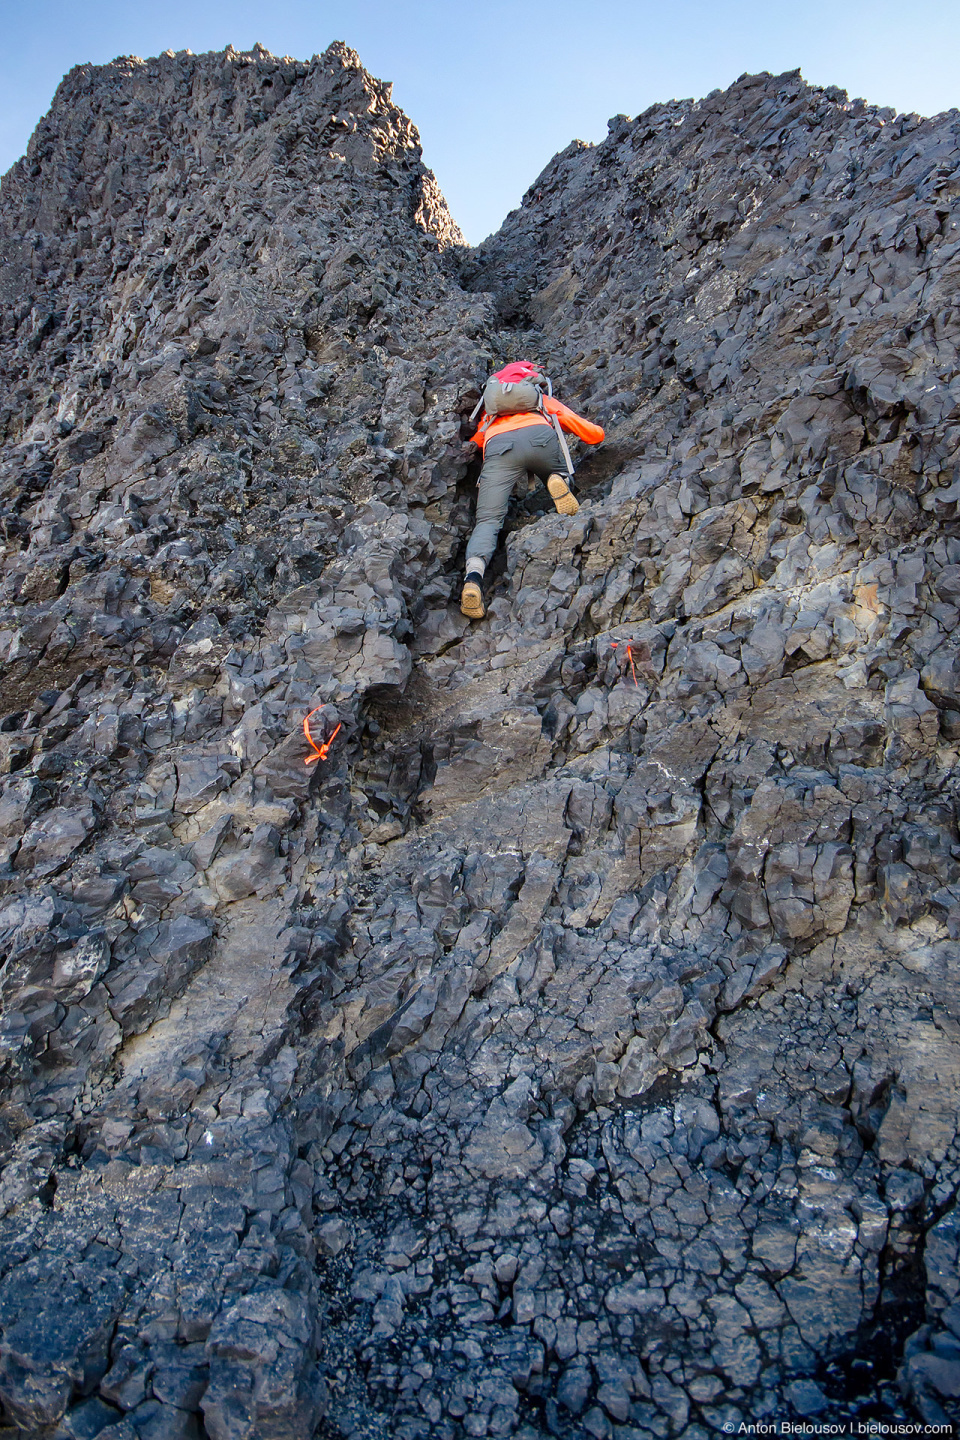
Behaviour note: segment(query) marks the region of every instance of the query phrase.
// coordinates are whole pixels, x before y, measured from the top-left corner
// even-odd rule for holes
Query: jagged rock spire
[[[339,41],[309,63],[228,49],[75,68],[0,192],[0,645],[0,945],[0,1402],[7,1427],[58,1437],[311,1436],[323,1422],[330,1434],[694,1437],[776,1415],[938,1421],[955,1403],[958,855],[960,540],[956,114],[924,122],[786,76],[743,76],[730,90],[614,118],[600,146],[574,142],[549,164],[495,238],[467,253],[421,156],[416,129]],[[454,604],[479,470],[466,423],[488,371],[522,353],[547,360],[563,398],[607,427],[609,441],[578,470],[579,515],[568,525],[535,490],[517,498],[484,624],[469,628]]]

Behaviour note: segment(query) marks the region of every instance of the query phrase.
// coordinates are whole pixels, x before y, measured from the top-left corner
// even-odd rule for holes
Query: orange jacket
[[[576,436],[588,444],[599,444],[606,438],[603,428],[584,419],[553,397],[543,396],[543,407],[548,413],[556,416],[563,430]],[[473,438],[473,442],[483,451],[486,443],[492,436],[532,425],[546,425],[552,429],[551,422],[538,412],[525,412],[518,414],[499,417],[485,417]]]

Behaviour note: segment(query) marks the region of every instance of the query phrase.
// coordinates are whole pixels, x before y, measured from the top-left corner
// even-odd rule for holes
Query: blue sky
[[[339,38],[357,50],[369,71],[394,83],[394,97],[420,128],[426,162],[434,169],[455,217],[474,244],[497,227],[552,155],[575,137],[596,142],[606,134],[606,119],[617,113],[637,114],[655,101],[703,96],[747,71],[801,69],[809,82],[838,85],[873,103],[928,115],[960,106],[960,3],[956,0],[764,0],[514,0],[464,4],[449,0],[355,0],[349,7],[322,0],[276,0],[260,5],[240,0],[84,0],[0,0],[0,173],[19,156],[65,71],[82,62],[104,63],[121,54],[154,55],[165,49],[245,49],[259,41],[275,53],[307,58]]]

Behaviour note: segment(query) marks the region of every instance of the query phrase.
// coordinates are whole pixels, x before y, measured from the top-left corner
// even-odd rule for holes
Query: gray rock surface
[[[556,156],[496,237],[467,251],[391,93],[341,44],[305,64],[255,49],[75,69],[0,192],[0,638],[4,659],[0,754],[0,1401],[4,1433],[115,1440],[482,1436],[703,1437],[750,1420],[957,1417],[960,1397],[960,1102],[958,752],[960,734],[959,120],[896,115],[786,76],[745,76],[726,92],[611,120],[608,140]],[[537,489],[516,500],[486,622],[469,628],[455,606],[477,470],[466,419],[493,364],[524,352],[548,360],[564,399],[606,425],[609,439],[580,466],[581,512],[567,523]],[[313,709],[335,741],[313,764],[301,725]]]

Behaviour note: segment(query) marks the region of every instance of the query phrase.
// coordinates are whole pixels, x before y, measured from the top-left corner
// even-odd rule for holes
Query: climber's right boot
[[[566,480],[558,474],[552,474],[548,477],[547,484],[548,491],[552,498],[557,512],[566,516],[572,516],[576,514],[580,507]]]
[[[462,589],[460,605],[461,613],[471,620],[478,620],[484,618],[486,611],[483,590],[483,570],[468,567]]]

